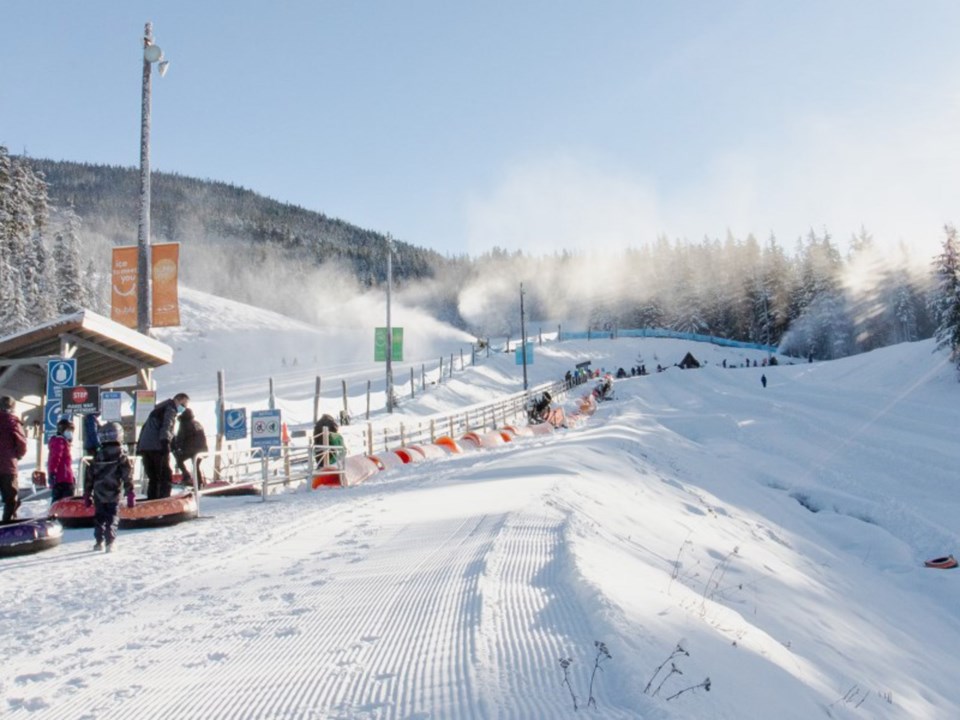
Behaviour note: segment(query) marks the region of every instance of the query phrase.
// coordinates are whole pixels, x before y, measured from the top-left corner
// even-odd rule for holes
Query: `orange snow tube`
[[[453,454],[457,454],[462,453],[462,450],[457,442],[452,437],[446,436],[439,436],[436,440],[434,444]]]
[[[952,554],[942,557],[926,561],[924,564],[926,568],[942,569],[949,569],[956,568],[959,564]]]

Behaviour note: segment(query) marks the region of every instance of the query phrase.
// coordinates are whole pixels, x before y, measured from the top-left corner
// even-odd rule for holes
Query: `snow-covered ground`
[[[837,362],[744,368],[745,351],[677,341],[621,339],[545,343],[529,368],[532,384],[556,379],[582,359],[601,367],[674,365],[689,349],[706,367],[616,381],[615,398],[580,428],[388,470],[351,489],[294,489],[268,498],[204,498],[202,519],[167,528],[120,532],[120,553],[93,554],[91,530],[66,530],[62,546],[36,555],[0,560],[0,714],[5,718],[405,718],[797,718],[960,718],[958,570],[926,570],[923,561],[958,551],[960,447],[957,436],[960,383],[932,342],[905,344]],[[323,403],[338,408],[340,378],[377,381],[384,369],[371,361],[372,328],[338,345],[338,331],[321,330],[197,293],[187,294],[184,328],[164,333],[178,352],[173,365],[157,373],[161,397],[186,389],[211,429],[217,369],[225,368],[230,402],[266,408],[268,378],[273,377],[284,416],[310,419],[315,375],[332,385]],[[400,405],[403,416],[448,411],[523,387],[513,354],[496,353]],[[466,341],[459,332],[433,325],[406,348],[412,362],[450,352]],[[24,509],[41,515],[46,509],[38,500]]]

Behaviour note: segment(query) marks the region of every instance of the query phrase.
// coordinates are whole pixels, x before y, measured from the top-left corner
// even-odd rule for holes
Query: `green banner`
[[[374,360],[377,362],[386,362],[387,327],[377,327],[375,330],[375,355]],[[391,360],[394,361],[403,361],[403,327],[392,327],[392,334],[393,338]]]

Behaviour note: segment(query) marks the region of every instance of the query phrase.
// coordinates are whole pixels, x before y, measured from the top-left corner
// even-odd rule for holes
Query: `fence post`
[[[320,415],[319,408],[321,389],[321,377],[316,375],[315,384],[315,390],[313,408],[313,422],[315,427]]]
[[[269,391],[268,406],[270,410],[276,409],[275,397],[274,386],[274,380],[271,376],[269,379]]]
[[[366,400],[366,412],[365,419],[370,420],[371,404],[371,380],[368,379],[367,383]]]
[[[451,353],[450,358],[450,364],[449,375],[452,379],[453,376],[454,364],[454,358],[453,353]]]
[[[268,461],[269,448],[261,448],[262,453],[261,462],[262,484],[262,502],[266,502],[268,491]]]
[[[219,481],[222,467],[222,457],[224,438],[225,387],[224,371],[222,369],[217,372],[218,394],[217,408],[218,410],[217,433],[215,446],[214,477],[214,481]]]
[[[410,372],[410,383],[411,399],[415,399],[415,379],[414,370],[411,365]]]
[[[440,359],[439,366],[438,385],[442,383],[443,371],[443,358],[441,355]]]
[[[436,439],[435,428],[435,420],[431,417],[430,424],[430,435],[431,443],[434,443]]]
[[[557,339],[558,343],[562,341],[562,333],[561,326],[559,323],[557,327],[558,328]]]
[[[372,424],[368,422],[366,436],[367,434],[367,444],[368,452],[367,454],[371,455],[374,453],[373,442],[373,433]]]
[[[424,393],[426,390],[425,364],[421,364],[421,388]]]
[[[342,380],[343,413],[343,417],[342,420],[347,420],[349,417],[348,403],[347,392],[347,385],[346,380]],[[340,424],[347,424],[345,421]]]
[[[461,346],[460,351],[461,371],[465,370],[464,369],[464,359],[463,350]]]
[[[405,430],[405,426],[401,421],[400,426],[400,447],[406,447]]]

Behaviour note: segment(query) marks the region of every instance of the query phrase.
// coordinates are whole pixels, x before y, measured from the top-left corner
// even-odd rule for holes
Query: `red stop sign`
[[[72,394],[72,399],[73,403],[77,404],[81,404],[87,401],[89,397],[89,393],[85,387],[78,387],[73,389]]]

